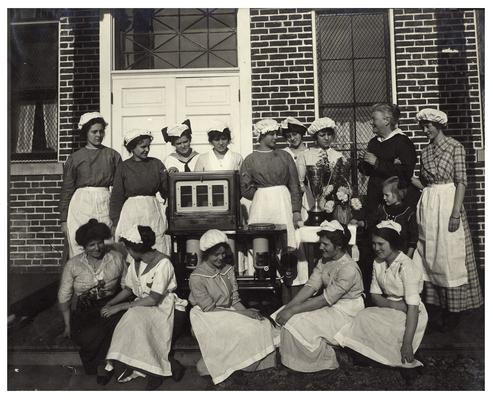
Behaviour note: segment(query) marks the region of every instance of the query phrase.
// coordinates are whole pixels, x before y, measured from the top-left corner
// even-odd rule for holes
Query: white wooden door
[[[192,127],[192,147],[200,153],[207,151],[211,148],[208,139],[206,131],[212,121],[219,120],[228,123],[232,132],[233,141],[230,148],[235,151],[241,152],[239,139],[240,129],[239,80],[238,75],[206,77],[176,76],[152,73],[146,74],[114,74],[112,81],[113,104],[112,109],[112,127],[109,127],[112,135],[112,147],[121,153],[124,159],[130,157],[123,145],[124,133],[135,128],[149,130],[153,133],[154,139],[151,147],[150,156],[163,160],[174,150],[172,146],[164,142],[161,133],[161,128],[165,126],[172,126],[186,119],[190,119]]]
[[[239,138],[240,132],[239,103],[239,79],[236,75],[231,77],[193,77],[177,78],[176,90],[177,98],[177,119],[180,121],[186,119],[190,119],[192,126],[192,143],[194,150],[200,153],[208,151],[211,147],[208,141],[207,130],[215,119],[227,123],[232,133],[232,141],[230,148],[235,151],[240,152],[240,142]]]

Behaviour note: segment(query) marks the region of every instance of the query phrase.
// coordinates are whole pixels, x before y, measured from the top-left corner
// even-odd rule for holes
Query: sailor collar
[[[203,262],[192,274],[195,276],[199,276],[209,278],[214,278],[218,276],[218,275],[225,276],[233,267],[229,265],[224,266],[221,270],[216,270],[218,269],[210,266],[205,262]]]

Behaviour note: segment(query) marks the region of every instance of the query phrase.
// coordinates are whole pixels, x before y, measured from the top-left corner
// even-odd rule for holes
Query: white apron
[[[290,318],[283,328],[288,330],[292,335],[310,351],[315,351],[324,339],[332,345],[339,345],[333,338],[336,333],[345,325],[350,322],[358,312],[364,309],[364,305],[363,296],[354,299],[340,299],[332,306],[328,306],[315,310],[296,314]],[[284,306],[270,316],[274,321],[277,315],[285,306]]]
[[[417,218],[419,237],[415,254],[412,261],[423,268],[424,280],[429,281],[436,285],[443,287],[455,287],[460,286],[468,282],[465,260],[465,242],[464,229],[461,222],[458,230],[452,233],[448,231],[448,226],[453,207],[455,191],[455,186],[452,182],[445,184],[437,184],[424,188],[417,206]]]
[[[260,321],[229,311],[218,311],[204,312],[197,305],[190,311],[190,319],[193,331],[198,341],[202,357],[215,385],[227,379],[234,372],[245,368],[262,359],[274,351],[279,342],[279,330],[273,327],[267,319]]]
[[[122,234],[128,231],[135,225],[150,226],[156,235],[156,242],[153,248],[167,255],[170,255],[170,249],[169,236],[165,235],[167,224],[165,213],[165,207],[159,202],[155,196],[135,196],[127,199],[123,205],[118,224],[115,233],[115,241],[118,242]]]
[[[111,228],[112,224],[109,215],[110,192],[108,188],[104,187],[84,187],[76,190],[71,199],[69,206],[67,218],[67,222],[69,249],[69,257],[71,258],[83,252],[83,247],[78,245],[75,239],[75,235],[78,228],[89,221],[92,217],[103,223]]]
[[[274,186],[272,187],[258,188],[255,193],[250,207],[249,224],[258,223],[268,223],[285,225],[287,232],[287,246],[296,249],[295,229],[293,222],[293,216],[291,198],[289,191],[286,186]]]
[[[369,307],[358,313],[351,323],[346,325],[334,336],[334,340],[343,347],[348,347],[357,352],[382,364],[395,367],[412,368],[424,365],[416,359],[411,363],[401,363],[401,350],[406,320],[406,313],[395,309],[380,307]],[[412,343],[413,352],[416,352],[422,340],[427,325],[428,317],[426,309],[423,303],[420,303],[419,308],[418,322]]]

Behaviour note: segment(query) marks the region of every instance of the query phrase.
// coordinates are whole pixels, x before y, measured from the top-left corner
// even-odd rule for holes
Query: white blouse
[[[178,169],[178,172],[185,172],[185,163],[182,162],[175,157],[174,158],[173,153],[172,153],[165,159],[164,164],[166,168],[168,171],[172,168],[174,168]],[[190,171],[194,171],[195,165],[197,161],[199,155],[197,153],[188,163]]]
[[[199,155],[197,161],[195,165],[194,171],[198,172],[209,171],[239,170],[243,161],[242,156],[238,153],[228,150],[222,159],[219,159],[216,155],[213,149],[205,153]]]
[[[370,288],[370,293],[379,294],[385,294],[390,300],[405,300],[406,304],[411,305],[419,305],[421,301],[420,294],[423,288],[423,275],[421,269],[413,263],[413,262],[408,256],[401,252],[398,255],[391,265],[387,267],[387,263],[374,261],[373,266],[373,271],[372,280]]]
[[[143,298],[148,297],[151,291],[163,295],[167,292],[172,292],[176,289],[177,285],[173,266],[171,262],[168,258],[162,258],[153,268],[148,271],[146,269],[148,264],[141,261],[136,263],[134,259],[132,259],[125,278],[125,286],[132,290],[133,293],[139,298]]]

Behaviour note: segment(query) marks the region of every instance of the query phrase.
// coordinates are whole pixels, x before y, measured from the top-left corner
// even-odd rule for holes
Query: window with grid
[[[115,18],[115,28],[116,70],[198,68],[237,67],[237,9],[120,9],[112,11]]]
[[[366,194],[367,178],[357,171],[358,156],[366,149],[368,141],[373,137],[371,122],[371,106],[377,102],[391,102],[391,88],[388,22],[387,10],[356,10],[348,12],[326,13],[317,13],[317,52],[319,95],[319,117],[330,117],[338,124],[334,147],[343,152],[352,163],[352,183],[355,190],[361,195]]]
[[[59,29],[58,18],[56,11],[52,9],[10,9],[8,14],[9,22],[9,47],[8,51],[9,95],[9,107],[10,153],[12,161],[40,161],[57,159],[58,135],[58,42]]]

